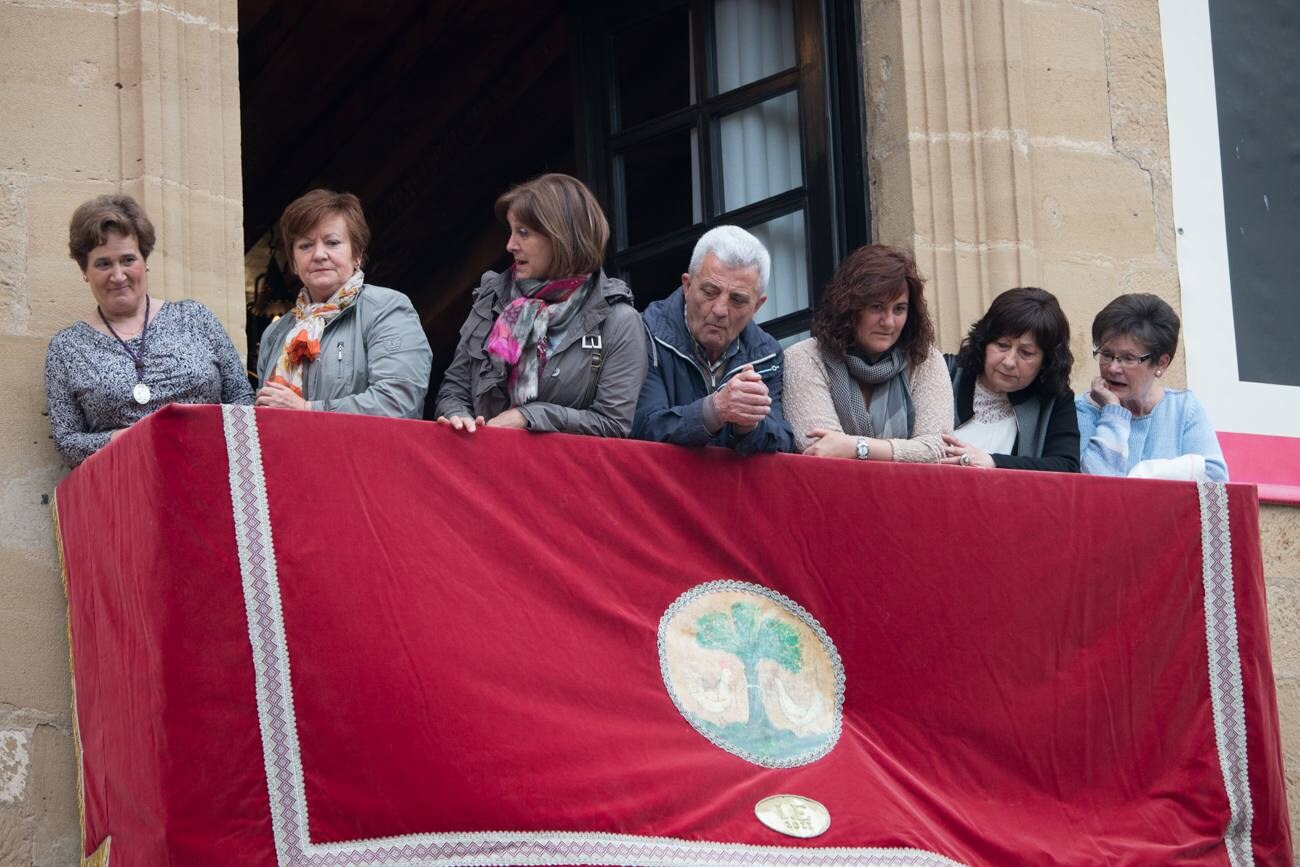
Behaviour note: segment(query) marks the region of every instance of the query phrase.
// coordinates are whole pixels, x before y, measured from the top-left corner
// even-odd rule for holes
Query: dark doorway
[[[240,69],[246,254],[264,240],[286,205],[301,193],[318,186],[353,192],[362,200],[373,235],[366,280],[408,293],[420,314],[435,354],[434,386],[448,363],[474,287],[484,269],[504,267],[506,233],[493,216],[494,199],[510,185],[546,171],[574,172],[574,124],[568,15],[558,0],[519,3],[508,0],[383,0],[319,2],[304,0],[239,0]],[[250,366],[268,317],[249,316]]]

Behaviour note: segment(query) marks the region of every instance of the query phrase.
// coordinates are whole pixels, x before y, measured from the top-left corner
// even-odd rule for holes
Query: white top
[[[955,435],[964,442],[990,454],[1011,454],[1018,434],[1018,428],[1014,410],[1006,394],[994,392],[985,388],[981,380],[977,379],[975,384],[972,417],[956,429]]]

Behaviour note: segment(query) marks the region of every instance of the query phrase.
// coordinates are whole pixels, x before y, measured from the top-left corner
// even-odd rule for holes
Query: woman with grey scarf
[[[813,336],[787,349],[784,392],[785,414],[794,430],[796,445],[805,455],[906,462],[939,462],[945,455],[943,435],[952,433],[953,396],[944,360],[934,345],[933,328],[923,296],[924,283],[909,252],[885,245],[868,245],[853,252],[841,263],[825,291],[811,328]]]

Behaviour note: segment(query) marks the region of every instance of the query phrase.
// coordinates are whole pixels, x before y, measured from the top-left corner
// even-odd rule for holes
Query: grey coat
[[[607,278],[601,270],[573,327],[569,328],[562,342],[553,348],[539,382],[538,399],[519,407],[531,429],[623,438],[630,433],[637,400],[647,366],[644,329],[627,286],[620,280]],[[487,354],[485,344],[492,326],[513,292],[508,273],[485,272],[470,313],[461,330],[456,352],[438,393],[435,415],[492,418],[512,407],[506,383],[508,370],[503,361]]]
[[[315,410],[418,419],[423,418],[423,406],[431,372],[432,353],[419,319],[407,295],[386,288],[366,283],[354,302],[326,326],[321,339],[321,357],[308,365],[304,375],[304,396]],[[264,334],[258,358],[258,381],[263,386],[272,373],[295,319],[287,314],[271,325]]]

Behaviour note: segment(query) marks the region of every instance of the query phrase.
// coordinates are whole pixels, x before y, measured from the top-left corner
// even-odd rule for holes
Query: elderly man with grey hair
[[[631,434],[634,438],[687,445],[716,445],[735,449],[739,453],[794,451],[793,431],[783,417],[781,402],[783,353],[778,343],[752,321],[765,300],[771,255],[757,238],[739,227],[723,225],[709,230],[696,243],[688,272],[682,275],[682,286],[665,299],[650,304],[643,316],[648,333],[649,369],[639,397]]]

